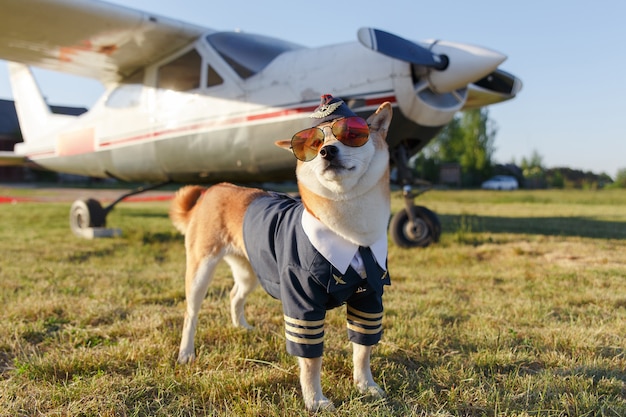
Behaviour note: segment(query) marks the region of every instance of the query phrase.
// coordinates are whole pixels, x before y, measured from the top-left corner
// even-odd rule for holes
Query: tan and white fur
[[[296,169],[299,190],[305,209],[338,234],[359,246],[369,246],[386,231],[390,210],[389,173],[389,155],[386,142],[386,137],[392,115],[391,104],[385,102],[366,120],[370,126],[370,140],[362,147],[347,147],[334,137],[330,129],[331,121],[318,126],[325,134],[324,144],[316,158],[308,162],[298,161]],[[250,202],[264,194],[263,190],[238,187],[231,184],[219,184],[206,189],[196,186],[188,186],[179,190],[171,206],[170,216],[174,224],[185,236],[186,258],[186,311],[178,359],[180,364],[195,360],[194,339],[199,311],[217,264],[224,259],[232,269],[234,285],[230,293],[231,315],[233,325],[251,329],[244,316],[245,298],[259,283],[248,260],[244,244],[243,227],[244,215]],[[333,404],[322,394],[321,383],[322,357],[314,358],[299,358],[301,388],[307,410],[334,409]],[[371,347],[353,343],[354,381],[360,392],[379,398],[386,394],[374,381],[370,367]],[[324,156],[331,145],[336,154],[330,161]],[[290,141],[278,141],[277,146],[289,149]]]

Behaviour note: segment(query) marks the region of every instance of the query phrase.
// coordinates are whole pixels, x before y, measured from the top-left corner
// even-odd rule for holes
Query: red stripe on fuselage
[[[396,97],[394,96],[385,96],[387,97],[383,97],[368,99],[366,101],[366,106],[380,105],[381,104],[385,102],[395,103],[396,101]]]

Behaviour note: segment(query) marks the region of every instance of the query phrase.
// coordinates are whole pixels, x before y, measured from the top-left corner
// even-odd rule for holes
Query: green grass
[[[517,192],[431,191],[417,201],[439,213],[444,231],[440,243],[425,249],[404,250],[391,246],[389,256],[392,285],[385,293],[384,336],[372,359],[374,376],[389,394],[386,401],[368,402],[351,385],[351,352],[345,336],[345,312],[340,308],[329,312],[322,386],[338,408],[337,416],[625,416],[626,406],[626,193],[622,190],[605,191],[521,191]],[[246,314],[257,329],[248,332],[231,327],[228,312],[229,270],[220,268],[203,306],[196,341],[198,360],[187,367],[175,364],[184,307],[184,240],[175,232],[166,215],[167,203],[123,203],[109,216],[109,224],[124,229],[122,238],[85,241],[70,235],[67,218],[70,203],[0,204],[0,416],[154,416],[251,415],[276,416],[305,415],[300,397],[296,362],[285,351],[280,304],[259,290],[251,296]],[[394,211],[401,207],[400,195],[393,195]]]

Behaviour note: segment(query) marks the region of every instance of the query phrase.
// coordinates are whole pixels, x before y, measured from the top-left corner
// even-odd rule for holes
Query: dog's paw
[[[185,351],[180,351],[178,356],[178,360],[177,360],[179,364],[187,364],[193,362],[195,359],[195,354],[193,351],[189,352]]]
[[[253,326],[249,324],[245,321],[239,323],[235,326],[245,330],[250,331],[254,330],[254,326]]]
[[[307,411],[315,413],[322,411],[332,412],[336,411],[334,404],[326,397],[322,397],[321,399],[312,401],[305,404]]]
[[[386,392],[376,383],[371,384],[368,383],[364,384],[357,384],[357,388],[360,393],[370,398],[375,399],[381,399],[386,398]]]
[[[237,314],[235,313],[231,315],[232,321],[233,326],[237,328],[241,328],[249,331],[254,329],[254,326],[250,325],[245,318],[243,314]]]

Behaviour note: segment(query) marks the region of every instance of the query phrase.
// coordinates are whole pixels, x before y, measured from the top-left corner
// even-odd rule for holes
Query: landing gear
[[[419,247],[425,247],[438,241],[441,232],[441,228],[439,220],[436,214],[425,207],[413,205],[411,209],[405,209],[400,211],[393,216],[390,225],[390,232],[392,239],[398,246],[406,248]],[[410,215],[407,210],[411,210]]]
[[[394,243],[402,248],[425,247],[438,241],[441,233],[441,227],[440,222],[436,214],[432,211],[422,206],[415,206],[414,199],[419,195],[431,189],[430,183],[414,179],[411,171],[408,167],[407,151],[404,145],[400,145],[395,150],[393,157],[397,167],[399,181],[402,185],[405,208],[394,215],[391,220],[389,228],[391,237]],[[413,189],[413,185],[421,185],[417,191]]]
[[[124,194],[107,206],[103,208],[99,201],[94,199],[77,200],[71,205],[69,220],[71,230],[76,236],[90,239],[98,237],[111,237],[121,235],[121,230],[114,228],[106,228],[106,217],[118,203],[130,196],[138,194],[158,188],[170,183],[170,181],[146,187],[139,187],[134,190]]]
[[[87,229],[92,228],[103,228],[106,224],[106,215],[100,203],[94,199],[88,199],[86,200],[76,200],[72,205],[70,211],[70,227],[73,233],[78,236],[83,237]]]

